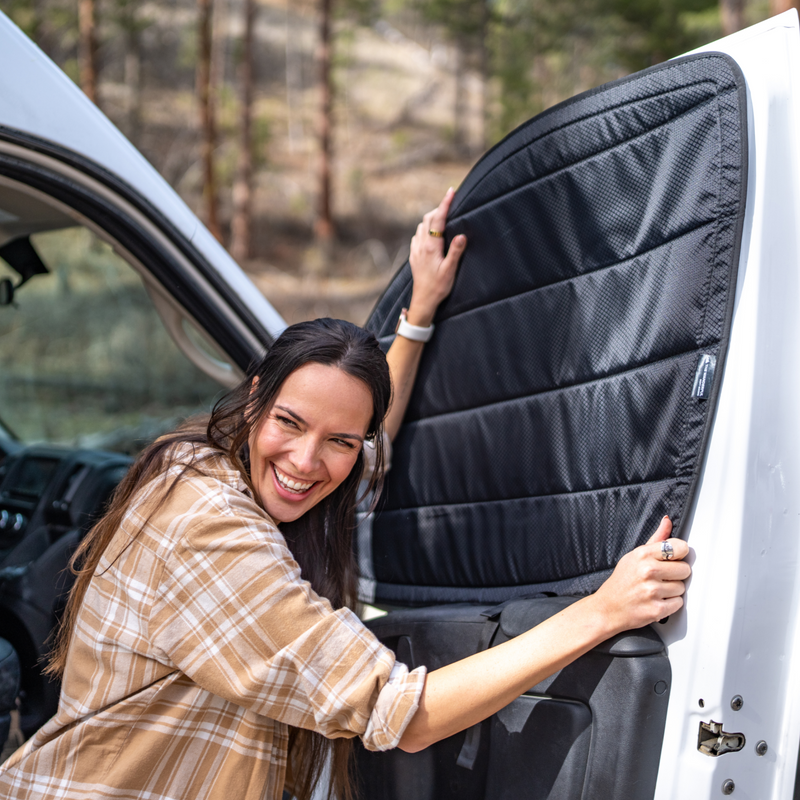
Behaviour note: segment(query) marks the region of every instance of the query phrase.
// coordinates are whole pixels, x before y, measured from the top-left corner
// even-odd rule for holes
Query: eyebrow
[[[307,422],[301,417],[289,408],[284,406],[276,405],[273,408],[279,409],[286,413],[302,424],[307,426]],[[363,437],[354,434],[346,433],[334,433],[336,432],[330,434],[336,438],[351,439],[363,443]]]

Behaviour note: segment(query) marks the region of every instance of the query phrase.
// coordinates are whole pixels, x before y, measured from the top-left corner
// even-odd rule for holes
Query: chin
[[[288,523],[293,522],[299,519],[314,508],[320,501],[300,508],[287,508],[281,503],[265,504],[265,510],[274,521],[278,524]]]

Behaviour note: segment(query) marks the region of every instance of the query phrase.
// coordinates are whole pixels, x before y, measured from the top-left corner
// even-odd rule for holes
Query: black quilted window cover
[[[469,239],[454,291],[440,308],[395,452],[380,511],[372,525],[371,562],[377,601],[410,605],[454,601],[491,602],[541,590],[571,595],[595,590],[622,554],[647,539],[665,513],[672,517],[679,536],[692,501],[716,403],[731,321],[747,183],[746,91],[743,76],[732,58],[708,52],[673,61],[576,97],[534,118],[509,135],[480,161],[457,192],[446,229],[447,241],[462,231]],[[410,268],[403,266],[375,308],[368,325],[388,348],[400,310],[410,299]],[[709,354],[717,359],[710,395],[703,399],[692,395],[700,359]]]

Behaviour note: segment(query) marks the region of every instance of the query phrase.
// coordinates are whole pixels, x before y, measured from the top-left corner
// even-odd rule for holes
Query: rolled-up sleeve
[[[188,511],[171,522],[186,527],[164,566],[149,622],[149,639],[167,662],[188,676],[199,686],[238,705],[290,725],[311,729],[330,737],[361,736],[367,749],[382,750],[396,746],[417,707],[425,679],[424,667],[410,672],[348,609],[335,610],[304,581],[280,532],[250,499],[230,490],[212,514]]]
[[[361,738],[367,750],[386,750],[396,747],[399,743],[404,731],[417,709],[425,678],[425,668],[421,667],[410,672],[405,664],[395,661],[388,680],[381,690],[372,712],[366,729]]]

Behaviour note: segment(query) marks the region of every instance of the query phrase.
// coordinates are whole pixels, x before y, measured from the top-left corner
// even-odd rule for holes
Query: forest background
[[[84,91],[143,153],[235,257],[288,322],[329,314],[362,323],[393,273],[407,258],[409,241],[422,214],[434,207],[448,186],[457,186],[484,151],[525,120],[574,94],[657,63],[797,5],[800,0],[159,0],[3,0],[2,8]]]

